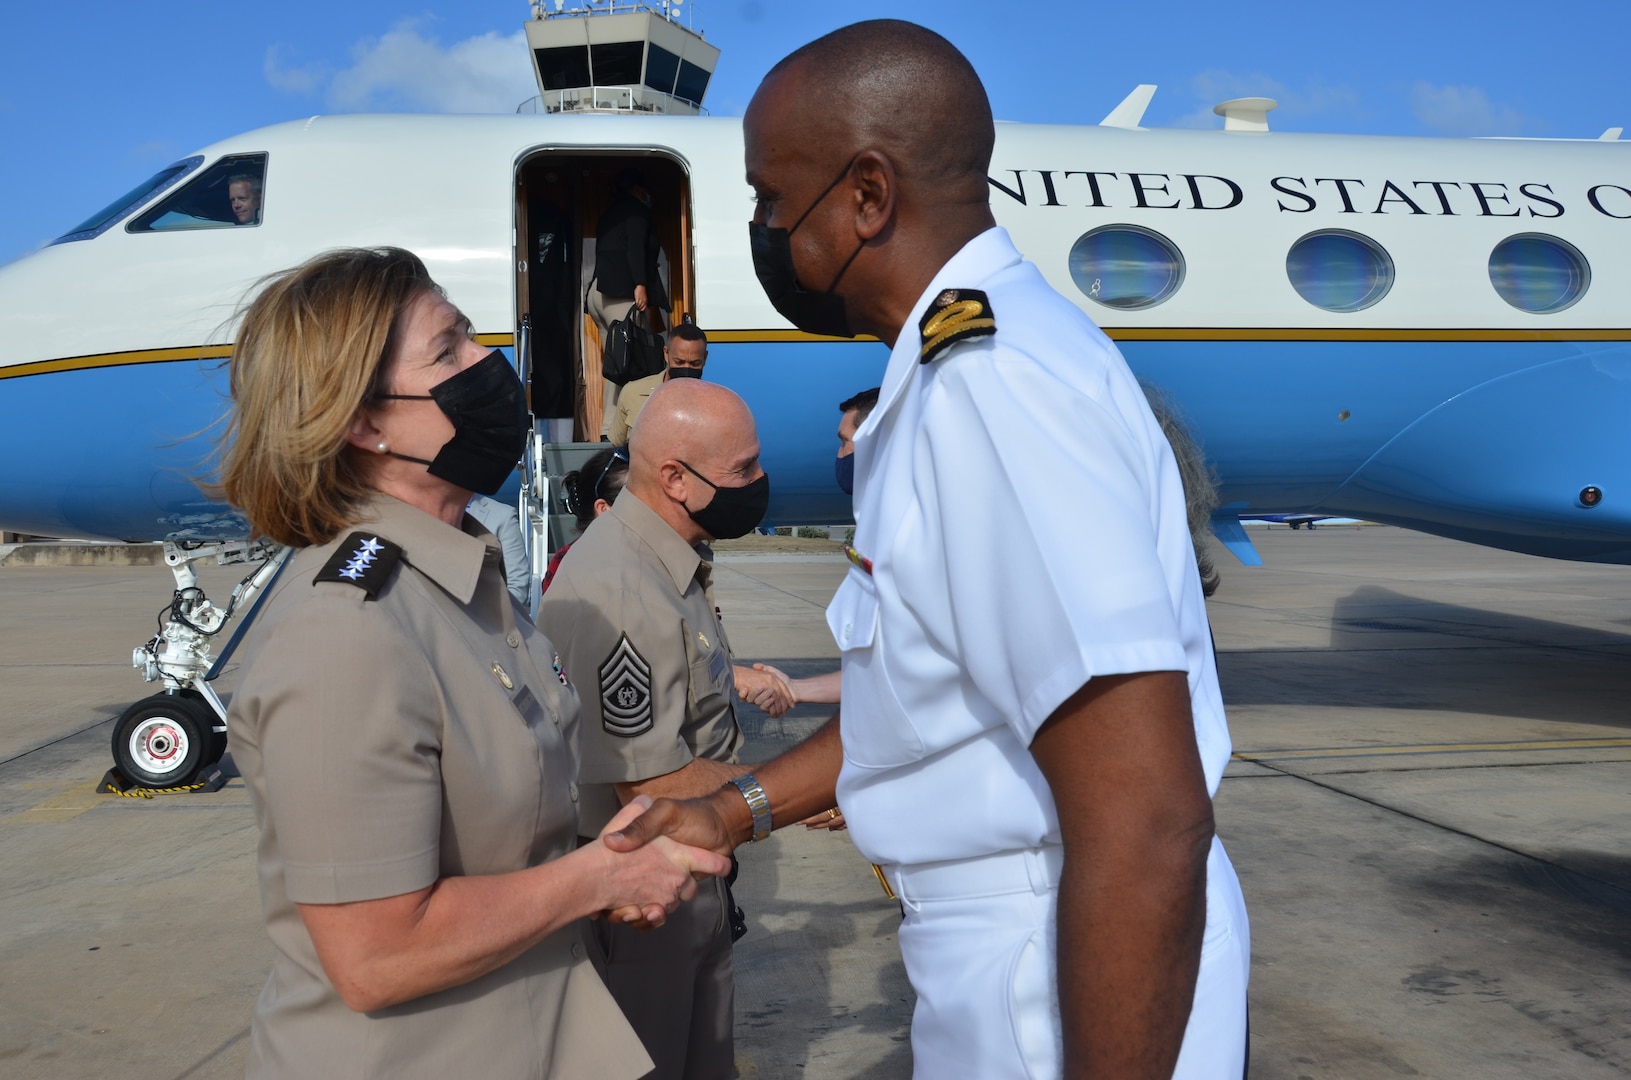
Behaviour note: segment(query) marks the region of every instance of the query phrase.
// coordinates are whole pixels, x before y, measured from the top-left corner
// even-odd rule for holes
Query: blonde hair
[[[440,291],[417,256],[397,247],[337,249],[261,280],[246,306],[230,363],[230,388],[233,404],[225,434],[220,487],[229,503],[243,510],[254,533],[291,546],[322,544],[356,521],[358,508],[373,491],[364,464],[347,442],[357,412],[379,391],[378,380],[396,344],[402,315],[418,295]]]

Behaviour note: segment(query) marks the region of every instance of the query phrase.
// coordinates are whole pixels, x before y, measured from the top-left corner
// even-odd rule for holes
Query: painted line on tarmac
[[[69,821],[94,808],[107,802],[106,797],[96,792],[96,783],[72,782],[51,785],[59,788],[59,793],[21,812],[0,819],[2,824],[55,823]]]
[[[1328,759],[1377,756],[1403,756],[1500,752],[1522,752],[1547,750],[1631,747],[1631,737],[1590,739],[1448,744],[1421,744],[1369,747],[1292,748],[1277,750],[1235,752],[1231,755],[1234,760],[1253,762]]]

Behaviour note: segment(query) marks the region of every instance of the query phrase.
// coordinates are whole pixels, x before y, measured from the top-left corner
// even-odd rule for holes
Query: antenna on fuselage
[[[707,112],[701,105],[721,51],[705,41],[699,32],[679,20],[689,10],[694,25],[694,4],[688,9],[684,0],[635,0],[587,0],[587,6],[566,7],[566,0],[539,0],[531,0],[532,18],[524,27],[540,94],[519,106],[516,112],[695,115]]]
[[[1622,126],[1609,127],[1599,138],[1599,141],[1619,141],[1624,129]]]
[[[1223,102],[1213,107],[1213,112],[1225,118],[1224,131],[1265,133],[1269,131],[1267,113],[1277,108],[1279,103],[1274,99],[1265,97],[1243,97]]]

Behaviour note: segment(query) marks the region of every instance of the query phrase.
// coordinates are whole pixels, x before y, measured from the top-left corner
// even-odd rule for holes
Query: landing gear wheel
[[[119,772],[130,782],[149,788],[181,787],[193,783],[201,771],[224,751],[224,738],[211,730],[217,720],[208,703],[194,693],[183,692],[176,694],[159,694],[134,703],[116,722],[111,741],[113,756]]]

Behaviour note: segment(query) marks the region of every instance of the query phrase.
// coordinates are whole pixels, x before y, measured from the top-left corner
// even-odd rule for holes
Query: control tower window
[[[556,90],[590,86],[588,47],[576,46],[533,50],[543,90]]]
[[[1068,261],[1070,273],[1075,284],[1088,298],[1106,306],[1121,310],[1137,310],[1155,306],[1169,298],[1182,284],[1186,267],[1181,253],[1167,238],[1151,230],[1131,225],[1111,225],[1097,228],[1081,236],[1072,247]]]
[[[1584,295],[1590,284],[1590,269],[1585,257],[1573,246],[1555,237],[1536,233],[1527,233],[1509,237],[1497,245],[1490,256],[1488,270],[1492,285],[1505,302],[1523,311],[1539,314],[1555,313],[1570,307]]]
[[[1388,294],[1394,281],[1394,266],[1388,253],[1376,242],[1359,234],[1341,230],[1324,230],[1305,235],[1293,245],[1287,255],[1286,270],[1290,282],[1303,299],[1324,310],[1341,313],[1356,312],[1376,304]]]
[[[705,94],[711,73],[696,65],[682,60],[680,64],[679,76],[674,91],[674,97],[700,105]]]
[[[101,234],[138,207],[202,165],[204,157],[193,156],[176,163],[159,172],[52,242],[54,244],[90,239]]]
[[[679,57],[655,44],[648,44],[648,53],[646,65],[645,85],[665,93],[673,93],[674,86],[680,63]]]
[[[594,44],[590,45],[593,80],[595,86],[637,85],[642,81],[641,72],[645,41]]]
[[[219,160],[186,185],[134,219],[126,228],[133,233],[256,226],[262,222],[267,154],[232,154]]]

